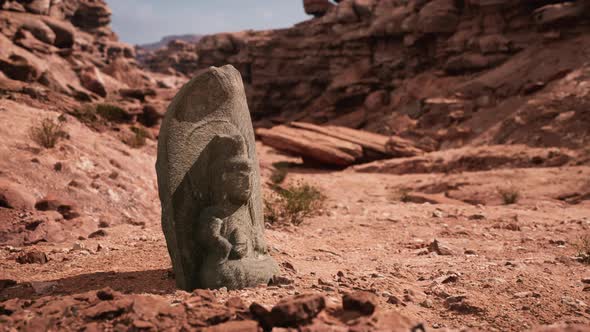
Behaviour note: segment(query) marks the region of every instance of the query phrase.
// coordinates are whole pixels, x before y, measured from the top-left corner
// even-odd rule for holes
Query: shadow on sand
[[[44,296],[69,295],[83,293],[102,289],[108,287],[116,291],[128,294],[170,294],[176,291],[175,284],[171,270],[167,269],[154,270],[130,272],[99,272],[79,275],[56,280],[46,281],[41,281],[23,282],[13,286],[0,290],[0,301],[3,301],[14,298],[29,299],[36,299]]]

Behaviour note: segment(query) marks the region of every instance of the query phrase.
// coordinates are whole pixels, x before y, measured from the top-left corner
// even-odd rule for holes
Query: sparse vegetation
[[[122,108],[116,105],[108,104],[103,103],[96,105],[96,113],[106,120],[113,122],[119,122],[117,123],[125,122],[129,121],[129,114]]]
[[[265,198],[265,218],[266,222],[273,224],[285,222],[297,225],[301,224],[305,218],[315,215],[322,207],[325,200],[325,197],[317,187],[304,183],[299,184],[285,188],[275,187],[273,192]]]
[[[586,234],[581,237],[578,244],[577,243],[578,252],[577,257],[578,261],[579,261],[586,264],[590,264],[590,234]]]
[[[29,135],[32,140],[39,145],[45,148],[49,149],[55,147],[59,140],[68,136],[63,130],[63,123],[50,118],[46,118],[42,120],[36,125],[32,126],[29,130]]]
[[[102,118],[101,120],[97,114],[96,109],[93,105],[87,104],[81,107],[74,110],[69,113],[75,117],[81,122],[85,124],[90,127],[96,128],[97,124],[101,124]]]
[[[409,201],[409,195],[411,191],[411,189],[406,187],[402,187],[393,192],[389,198],[391,202],[404,202],[404,203]]]
[[[149,136],[149,134],[144,128],[140,127],[133,127],[131,128],[132,134],[123,140],[124,143],[133,148],[140,148],[146,145],[146,141]]]
[[[273,170],[271,174],[270,179],[273,184],[278,185],[284,182],[288,173],[289,163],[282,162],[278,162],[273,164],[274,169]]]
[[[517,188],[513,186],[506,188],[498,188],[498,193],[501,197],[504,205],[509,205],[517,203],[520,199],[521,197],[520,190]]]

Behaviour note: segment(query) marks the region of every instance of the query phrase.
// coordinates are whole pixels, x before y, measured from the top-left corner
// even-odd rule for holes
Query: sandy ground
[[[434,328],[456,328],[469,327],[487,330],[515,330],[559,322],[590,323],[590,293],[584,290],[582,279],[590,277],[587,266],[573,260],[580,236],[590,230],[590,203],[571,205],[545,197],[547,181],[567,182],[588,179],[590,167],[570,167],[558,169],[507,170],[451,175],[401,175],[361,174],[345,171],[333,172],[294,168],[288,176],[287,182],[306,182],[319,187],[328,198],[321,215],[309,219],[299,226],[273,227],[266,232],[273,254],[283,267],[283,275],[294,283],[287,285],[262,287],[240,291],[216,291],[220,302],[237,293],[247,300],[271,305],[284,296],[308,292],[321,292],[331,301],[338,302],[341,293],[356,289],[369,290],[379,294],[383,307],[395,309]],[[15,279],[20,285],[4,291],[2,298],[23,297],[35,298],[44,295],[72,294],[109,286],[122,292],[159,294],[174,299],[182,299],[189,294],[175,290],[165,243],[157,218],[149,218],[144,226],[121,224],[106,228],[107,237],[59,244],[43,243],[32,246],[48,254],[50,261],[46,264],[19,264],[12,259],[23,249],[6,246],[0,250],[0,279]],[[497,181],[514,176],[527,189],[521,202],[508,206],[439,205],[400,202],[396,197],[396,188],[452,181],[473,182]],[[260,145],[264,177],[269,175],[270,163],[285,158]],[[435,239],[452,251],[449,256],[427,251],[427,247]],[[464,306],[451,308],[448,301],[458,297]]]

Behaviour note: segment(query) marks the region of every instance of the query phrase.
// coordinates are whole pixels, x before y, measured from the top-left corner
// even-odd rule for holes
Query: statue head
[[[241,136],[231,136],[219,135],[214,137],[211,143],[213,146],[213,161],[210,165],[210,173],[212,189],[214,193],[214,199],[216,204],[223,203],[218,200],[227,201],[236,205],[243,205],[247,203],[251,196],[252,192],[252,180],[253,166],[246,152],[246,146],[244,140]]]

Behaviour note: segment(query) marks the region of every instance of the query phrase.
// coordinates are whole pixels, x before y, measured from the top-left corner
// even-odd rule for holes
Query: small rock
[[[296,327],[308,323],[320,313],[327,306],[323,296],[315,294],[303,294],[281,300],[278,304],[273,307],[270,313],[271,320],[274,326],[281,327]]]
[[[101,220],[100,219],[98,226],[100,228],[109,228],[110,226],[110,225],[107,221]]]
[[[27,252],[22,254],[17,257],[16,261],[21,264],[44,264],[48,262],[48,259],[45,253],[36,250],[34,251]]]
[[[581,282],[586,284],[590,284],[590,278],[585,278],[581,279]]]
[[[88,238],[92,238],[103,237],[107,236],[108,234],[105,230],[101,229],[98,230],[92,233],[88,236]]]
[[[0,279],[0,291],[4,290],[5,289],[16,285],[18,283],[14,280],[10,279]]]
[[[439,255],[443,255],[450,256],[454,255],[453,251],[447,246],[435,239],[429,246],[428,249],[429,252],[434,252],[438,254]]]
[[[114,297],[113,290],[109,288],[107,288],[97,291],[96,295],[98,299],[99,299],[102,301],[109,301],[114,299]]]
[[[235,297],[231,297],[226,301],[225,305],[230,308],[239,309],[244,309],[247,307],[246,306],[240,297],[233,296]]]
[[[54,164],[54,169],[57,173],[58,172],[62,171],[63,167],[63,164],[60,162],[58,162]]]
[[[79,217],[80,215],[76,210],[75,203],[71,201],[65,200],[61,198],[55,194],[48,194],[45,198],[39,201],[35,204],[35,208],[40,211],[58,211],[66,220],[70,220]]]
[[[32,282],[31,285],[36,294],[41,295],[48,294],[54,291],[58,285],[58,283],[56,282]]]
[[[289,262],[283,262],[281,265],[286,269],[291,270],[291,271],[296,273],[297,271],[293,264]]]
[[[514,297],[517,298],[525,298],[530,297],[532,296],[532,292],[528,291],[524,291],[526,292],[519,292],[514,294]]]
[[[72,249],[74,251],[85,250],[86,248],[84,244],[79,242],[77,242],[73,244]]]
[[[259,330],[258,322],[251,320],[242,320],[240,321],[231,321],[220,324],[202,329],[201,331],[206,332],[225,332],[229,331],[244,332],[258,332]]]
[[[487,217],[483,214],[479,213],[475,214],[474,214],[468,217],[469,220],[485,220],[486,218]]]
[[[388,297],[387,303],[395,305],[398,305],[403,304],[402,302],[397,296],[393,295]]]
[[[284,276],[278,276],[276,275],[270,280],[269,285],[270,286],[287,285],[295,283],[294,282],[294,280]]]
[[[443,211],[442,211],[438,209],[434,211],[433,212],[432,216],[436,218],[443,218],[444,216],[444,215]]]
[[[355,311],[359,312],[364,315],[372,315],[377,307],[377,298],[375,294],[368,292],[361,291],[357,291],[349,294],[344,295],[342,299],[343,305],[344,310]]]
[[[432,308],[434,305],[433,301],[430,299],[426,299],[420,303],[420,307],[421,306],[425,308]]]

